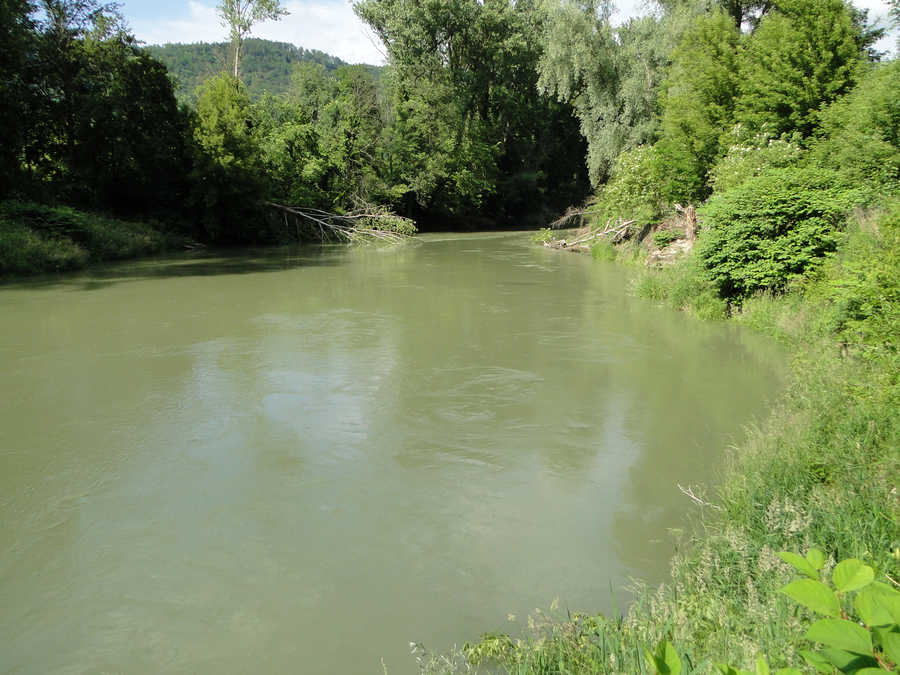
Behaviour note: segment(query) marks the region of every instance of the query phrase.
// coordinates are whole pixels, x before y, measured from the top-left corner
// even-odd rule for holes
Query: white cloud
[[[179,43],[192,42],[217,42],[226,39],[227,33],[221,25],[213,7],[205,5],[195,0],[190,0],[187,4],[187,16],[169,19],[140,20],[131,22],[134,33],[137,38],[149,44]]]
[[[267,21],[253,27],[251,36],[290,43],[309,49],[317,49],[351,63],[384,64],[384,59],[376,39],[361,20],[354,14],[350,2],[319,0],[289,0],[283,4],[289,13],[279,21]],[[227,39],[227,29],[222,26],[213,6],[194,0],[187,2],[187,15],[179,18],[148,21],[134,21],[132,27],[137,38],[149,44],[160,44],[168,42],[219,42]]]

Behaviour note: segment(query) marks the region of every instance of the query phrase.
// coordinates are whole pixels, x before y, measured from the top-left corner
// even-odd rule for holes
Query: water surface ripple
[[[394,249],[307,248],[153,260],[100,268],[79,276],[33,280],[0,288],[0,673],[379,673],[414,673],[407,645],[412,639],[440,649],[490,630],[516,630],[505,619],[551,603],[593,611],[624,603],[629,577],[661,581],[674,544],[668,528],[684,526],[691,505],[675,485],[712,482],[726,450],[777,393],[782,357],[771,344],[728,325],[701,323],[628,295],[629,270],[531,246],[525,234],[429,236]]]

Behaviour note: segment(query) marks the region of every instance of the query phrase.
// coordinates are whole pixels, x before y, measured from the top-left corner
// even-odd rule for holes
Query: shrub
[[[42,237],[30,228],[19,226],[0,217],[0,276],[36,273],[43,271],[62,271],[80,268],[87,262],[88,256],[86,251],[68,238],[48,239]]]
[[[682,238],[681,234],[672,230],[659,230],[653,234],[653,242],[656,247],[661,249],[665,248],[678,239]]]
[[[621,154],[616,161],[610,181],[599,189],[591,213],[599,222],[605,222],[611,219],[622,219],[635,220],[639,226],[658,220],[661,210],[661,199],[657,186],[658,180],[655,173],[656,152],[653,147],[642,146]]]
[[[555,236],[554,232],[549,228],[545,227],[540,229],[531,236],[531,242],[538,244],[542,244],[547,243],[553,240]]]
[[[803,152],[797,142],[791,139],[775,139],[766,134],[758,134],[751,139],[744,140],[740,138],[743,128],[738,124],[732,131],[729,138],[732,142],[725,156],[719,160],[710,173],[710,184],[716,193],[724,192],[738,186],[770,169],[797,166],[803,157]]]
[[[180,237],[165,234],[148,224],[124,221],[66,207],[50,206],[29,202],[7,201],[0,204],[0,274],[22,274],[46,271],[60,271],[80,268],[89,262],[128,258],[157,252],[178,242]]]
[[[770,170],[712,198],[702,211],[705,233],[699,242],[698,253],[703,266],[722,297],[742,297],[761,291],[784,289],[788,282],[805,274],[818,265],[827,254],[835,250],[839,229],[848,211],[865,200],[863,190],[848,187],[837,173],[828,170],[791,168]]]
[[[872,70],[850,94],[832,104],[821,114],[822,136],[813,143],[812,152],[814,159],[824,166],[838,171],[849,179],[868,185],[883,192],[900,190],[900,95],[900,61],[896,60]]]

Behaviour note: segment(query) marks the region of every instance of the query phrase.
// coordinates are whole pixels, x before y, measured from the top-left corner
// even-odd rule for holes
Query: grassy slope
[[[129,222],[80,211],[67,207],[53,207],[25,202],[9,201],[0,203],[0,277],[79,269],[93,262],[137,257],[158,252],[179,245],[180,238],[163,232],[150,224]]]
[[[851,222],[838,253],[814,279],[780,297],[762,296],[746,301],[733,320],[766,332],[789,344],[794,354],[795,377],[789,391],[765,425],[749,434],[744,443],[732,451],[723,483],[711,500],[715,506],[700,507],[696,537],[680,544],[669,582],[657,589],[644,589],[626,617],[579,616],[561,619],[542,614],[532,618],[529,637],[516,642],[505,636],[489,636],[455,654],[439,656],[420,654],[424,672],[467,672],[470,663],[501,664],[503,671],[521,673],[651,672],[643,651],[665,638],[674,642],[687,672],[711,673],[718,662],[748,667],[763,653],[773,666],[805,667],[798,654],[810,614],[776,591],[794,575],[775,553],[783,550],[803,552],[814,546],[827,551],[831,562],[854,556],[900,580],[900,358],[896,339],[900,333],[900,201],[886,210]],[[703,300],[703,284],[690,260],[638,282],[637,292],[713,318],[722,312],[713,297]]]

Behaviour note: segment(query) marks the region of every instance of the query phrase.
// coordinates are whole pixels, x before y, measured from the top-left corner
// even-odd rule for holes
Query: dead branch
[[[679,483],[677,485],[679,490],[697,504],[701,506],[705,506],[721,511],[722,507],[718,505],[708,502],[702,499],[695,494],[690,485],[686,488]]]
[[[266,204],[281,214],[284,220],[285,226],[289,228],[289,221],[293,221],[298,239],[302,238],[304,233],[308,238],[324,242],[329,241],[340,241],[357,243],[372,240],[390,243],[400,242],[417,231],[413,221],[376,206],[362,204],[358,209],[345,214],[339,214],[318,209],[288,206],[270,202]]]
[[[549,224],[550,229],[560,229],[576,219],[578,223],[578,227],[582,227],[584,218],[590,211],[588,208],[581,209],[577,209],[573,207],[569,207],[565,213],[561,217]]]
[[[577,234],[575,239],[570,241],[565,239],[556,240],[545,243],[545,246],[558,249],[571,249],[580,250],[588,248],[589,243],[601,238],[608,238],[611,243],[616,244],[628,238],[629,231],[630,226],[634,224],[635,220],[618,220],[614,222],[610,219],[603,230]]]

